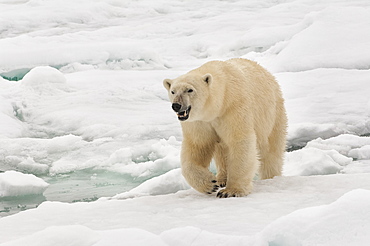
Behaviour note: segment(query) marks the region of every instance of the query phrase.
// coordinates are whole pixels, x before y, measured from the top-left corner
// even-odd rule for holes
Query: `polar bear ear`
[[[208,73],[203,76],[203,80],[208,84],[210,84],[212,81],[212,75]]]
[[[173,81],[169,79],[165,79],[163,82],[164,87],[168,90],[170,89],[172,82]]]

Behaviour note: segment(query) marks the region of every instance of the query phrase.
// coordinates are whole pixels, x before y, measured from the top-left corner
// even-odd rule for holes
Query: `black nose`
[[[179,112],[180,108],[181,110],[181,105],[177,103],[173,103],[172,105],[172,109],[176,112]]]

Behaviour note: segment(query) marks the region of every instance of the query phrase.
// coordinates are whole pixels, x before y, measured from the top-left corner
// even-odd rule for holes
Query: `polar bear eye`
[[[193,89],[189,89],[188,92],[188,93],[192,93],[193,91]]]
[[[175,92],[173,91],[171,91],[171,94],[175,94]]]

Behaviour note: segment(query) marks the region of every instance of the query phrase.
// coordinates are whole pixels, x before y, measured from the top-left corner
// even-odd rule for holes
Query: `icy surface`
[[[0,245],[216,245],[294,246],[299,245],[369,245],[370,167],[370,65],[370,3],[365,0],[343,1],[339,0],[319,1],[310,0],[266,1],[175,1],[55,0],[51,1],[29,0],[0,0],[0,206]],[[181,127],[169,104],[162,80],[175,77],[210,60],[242,57],[257,61],[273,73],[281,85],[289,119],[288,143],[283,176],[268,180],[256,180],[253,193],[247,197],[221,200],[198,193],[190,188],[182,176],[180,167]]]
[[[368,221],[370,218],[370,211],[364,207],[370,204],[370,191],[359,189],[347,193],[331,204],[301,209],[278,219],[265,228],[258,237],[257,245],[262,245],[267,242],[271,245],[284,245],[288,246],[293,245],[366,245],[368,242],[368,231],[370,228]]]
[[[362,187],[367,187],[370,183],[368,174],[353,174],[351,175],[339,175],[300,177],[281,177],[271,180],[257,181],[254,193],[245,198],[220,199],[200,194],[191,189],[167,195],[138,197],[133,199],[101,201],[90,203],[81,203],[71,204],[55,202],[45,202],[36,209],[25,211],[16,215],[5,217],[0,220],[0,228],[4,235],[0,240],[4,242],[14,243],[8,245],[19,245],[32,238],[38,239],[61,238],[73,238],[89,245],[94,245],[93,240],[107,246],[111,242],[131,242],[135,245],[142,245],[140,240],[154,240],[152,245],[171,245],[175,243],[181,245],[198,245],[211,244],[220,240],[225,243],[230,242],[234,245],[268,245],[268,242],[281,242],[276,245],[315,245],[323,240],[334,246],[343,239],[351,245],[365,245],[368,241],[369,216],[370,194],[368,190],[357,190]],[[357,232],[358,238],[349,237]],[[39,220],[47,215],[49,219]],[[20,240],[12,242],[12,238]],[[16,228],[21,223],[22,227]],[[345,234],[349,238],[343,238]]]
[[[22,196],[29,195],[35,195],[41,194],[45,191],[48,186],[48,183],[32,174],[24,174],[19,172],[13,171],[7,171],[0,174],[0,197]]]

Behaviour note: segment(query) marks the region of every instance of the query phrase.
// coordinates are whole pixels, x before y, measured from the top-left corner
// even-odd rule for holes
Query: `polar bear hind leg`
[[[261,162],[259,171],[259,175],[260,179],[269,179],[281,175],[286,145],[286,117],[285,112],[282,108],[280,113],[279,111],[277,120],[265,146],[260,146],[260,160]]]

